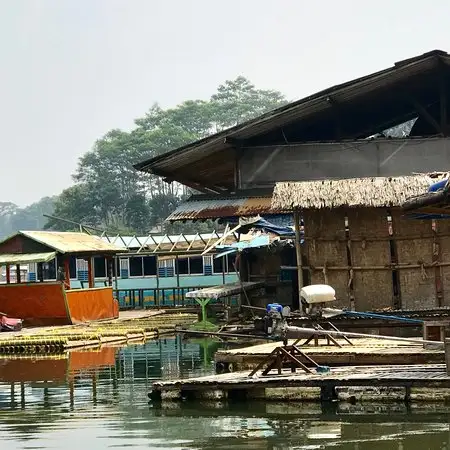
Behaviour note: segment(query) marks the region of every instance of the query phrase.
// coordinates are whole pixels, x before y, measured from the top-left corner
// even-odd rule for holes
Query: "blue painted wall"
[[[215,275],[180,275],[179,280],[179,287],[177,287],[177,276],[169,277],[159,278],[159,290],[156,276],[144,277],[136,277],[124,279],[118,279],[116,283],[113,279],[113,287],[121,291],[118,296],[119,304],[121,308],[133,307],[148,307],[155,306],[157,303],[162,306],[170,306],[194,304],[193,300],[184,298],[184,294],[190,290],[198,288],[219,285],[223,284],[223,275]],[[238,281],[236,274],[225,274],[225,283],[230,283]],[[80,280],[71,280],[71,288],[82,288]],[[96,286],[105,286],[105,279],[96,279]],[[139,290],[144,290],[142,294],[141,304],[139,304]],[[134,305],[133,302],[133,293],[134,295]]]

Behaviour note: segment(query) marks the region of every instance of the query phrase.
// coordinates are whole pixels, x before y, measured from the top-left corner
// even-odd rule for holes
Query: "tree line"
[[[134,121],[135,127],[130,131],[114,129],[95,142],[93,148],[79,159],[77,168],[73,176],[74,184],[63,191],[55,200],[53,206],[53,215],[61,218],[114,232],[144,234],[161,224],[165,232],[186,231],[205,231],[210,228],[211,224],[168,224],[163,221],[190,193],[188,189],[176,183],[167,184],[159,177],[135,171],[133,164],[161,154],[255,117],[286,103],[285,97],[279,91],[258,89],[246,78],[239,77],[221,84],[209,100],[188,100],[172,108],[164,109],[155,103],[144,116]],[[75,226],[68,222],[51,219],[45,225],[45,229],[70,230]]]

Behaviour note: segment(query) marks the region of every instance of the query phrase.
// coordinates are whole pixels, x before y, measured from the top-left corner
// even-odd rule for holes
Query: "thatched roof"
[[[428,175],[413,175],[400,177],[379,177],[331,180],[308,181],[302,182],[281,182],[276,184],[272,200],[272,207],[287,209],[313,209],[346,207],[394,207],[401,206],[408,198],[419,195],[424,194],[432,184],[442,178],[433,178]]]

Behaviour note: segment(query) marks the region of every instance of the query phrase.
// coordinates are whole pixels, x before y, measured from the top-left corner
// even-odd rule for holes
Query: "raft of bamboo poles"
[[[16,333],[0,333],[0,354],[52,354],[61,353],[69,349],[85,347],[97,347],[107,343],[123,343],[153,339],[160,335],[174,332],[177,327],[189,325],[197,321],[197,314],[163,314],[154,317],[128,320],[92,323],[82,325],[59,327],[43,327]]]

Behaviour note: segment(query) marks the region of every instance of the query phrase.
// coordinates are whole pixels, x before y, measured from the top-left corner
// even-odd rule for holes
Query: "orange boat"
[[[123,250],[95,236],[84,233],[75,232],[22,231],[0,243],[0,266],[6,266],[6,284],[0,284],[0,310],[8,316],[22,319],[25,325],[67,325],[105,319],[117,318],[119,313],[118,302],[113,298],[112,277],[112,257]],[[88,289],[71,289],[69,261],[72,256],[81,259],[86,259],[88,263]],[[93,265],[94,256],[102,256],[108,259],[108,286],[94,288]],[[42,265],[55,259],[58,281],[44,282]],[[20,267],[26,264],[36,264],[38,276],[33,282],[22,281]],[[11,265],[16,267],[15,283],[11,282]]]

